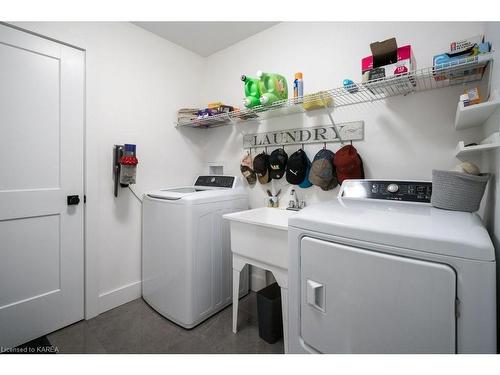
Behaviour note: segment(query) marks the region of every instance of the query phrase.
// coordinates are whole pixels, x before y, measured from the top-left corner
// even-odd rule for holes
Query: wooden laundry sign
[[[340,142],[333,125],[327,126],[320,126],[283,130],[263,133],[247,134],[243,135],[243,148],[247,148],[286,145],[319,143]],[[364,121],[356,121],[337,124],[340,136],[343,141],[360,140],[364,140]]]

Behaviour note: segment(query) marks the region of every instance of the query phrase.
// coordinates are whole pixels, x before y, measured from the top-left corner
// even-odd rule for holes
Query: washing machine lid
[[[146,193],[146,197],[168,201],[175,201],[182,200],[188,202],[192,202],[201,203],[231,199],[235,196],[246,196],[246,192],[242,186],[240,178],[233,176],[198,176],[193,186],[187,186],[175,187],[157,190]]]
[[[206,189],[200,188],[193,186],[185,186],[187,187],[182,187],[163,189],[147,193],[147,196],[158,199],[171,200],[177,200],[188,196],[197,193],[206,191]]]
[[[444,210],[435,208],[426,203],[413,203],[368,199],[348,199],[339,197],[333,201],[318,203],[305,208],[289,219],[289,227],[328,234],[366,242],[392,246],[431,253],[462,258],[485,261],[495,261],[494,248],[488,233],[481,220],[477,214]]]

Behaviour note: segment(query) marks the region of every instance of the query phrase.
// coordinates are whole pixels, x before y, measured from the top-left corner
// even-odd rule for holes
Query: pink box
[[[399,74],[408,72],[408,70],[416,70],[416,65],[415,60],[411,46],[412,45],[407,45],[397,48],[397,61],[393,64],[389,64],[385,66],[393,66],[394,68],[392,74]],[[362,74],[373,69],[373,56],[371,55],[362,59]]]

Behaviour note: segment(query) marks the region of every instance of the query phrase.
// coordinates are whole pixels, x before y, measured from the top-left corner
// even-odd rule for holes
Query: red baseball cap
[[[336,169],[337,178],[340,185],[344,180],[349,179],[359,179],[364,178],[364,174],[363,165],[361,158],[358,153],[355,147],[351,145],[347,145],[336,151],[333,162]]]

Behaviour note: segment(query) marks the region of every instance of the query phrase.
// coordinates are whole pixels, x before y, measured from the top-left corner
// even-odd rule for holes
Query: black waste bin
[[[271,344],[275,343],[283,337],[282,307],[281,302],[281,289],[277,283],[273,283],[257,292],[258,323],[259,327],[259,335],[262,339]]]

